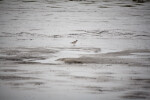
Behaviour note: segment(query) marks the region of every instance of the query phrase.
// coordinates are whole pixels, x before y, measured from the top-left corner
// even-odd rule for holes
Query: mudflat
[[[150,100],[150,25],[149,21],[150,17],[150,2],[146,0],[142,3],[135,2],[131,0],[42,0],[0,0],[0,100],[76,100]],[[77,40],[75,45],[70,43]]]

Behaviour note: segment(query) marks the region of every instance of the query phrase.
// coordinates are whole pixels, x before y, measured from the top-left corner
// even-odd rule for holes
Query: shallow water
[[[72,100],[97,100],[101,99],[114,100],[125,100],[129,99],[136,100],[150,100],[150,84],[149,86],[150,80],[150,37],[150,2],[140,3],[134,2],[131,0],[0,0],[0,99],[7,100],[57,100],[61,99]],[[74,45],[70,43],[75,40],[79,41]]]

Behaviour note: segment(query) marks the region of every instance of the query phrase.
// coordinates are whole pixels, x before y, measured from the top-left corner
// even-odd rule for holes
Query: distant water
[[[0,34],[3,32],[12,33],[16,33],[25,32],[42,34],[51,35],[59,35],[78,34],[87,33],[87,32],[91,33],[104,31],[108,31],[120,32],[120,34],[115,34],[116,36],[121,34],[125,34],[126,32],[133,33],[133,32],[139,35],[149,35],[150,25],[149,18],[150,20],[150,10],[149,8],[150,4],[149,2],[143,3],[138,3],[134,2],[131,0],[18,0],[1,0],[0,3]],[[110,36],[111,32],[109,32],[108,36],[109,34]],[[107,32],[104,33],[107,34]]]

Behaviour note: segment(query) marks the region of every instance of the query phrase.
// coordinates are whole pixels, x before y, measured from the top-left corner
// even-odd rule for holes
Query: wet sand
[[[149,17],[150,10],[149,8],[150,2],[138,3],[131,0],[69,0],[46,0],[44,1],[40,0],[34,1],[36,0],[0,0],[0,99],[5,100],[84,100],[149,100],[150,98],[150,28]],[[74,45],[70,43],[78,39],[78,42]]]
[[[7,48],[1,50],[1,55],[0,80],[1,89],[6,91],[5,95],[1,95],[2,100],[8,99],[12,98],[25,100],[25,98],[35,100],[40,99],[44,99],[48,100],[49,98],[53,100],[58,100],[63,98],[66,99],[76,100],[77,99],[89,99],[89,100],[93,99],[97,100],[98,99],[113,99],[113,100],[118,99],[149,99],[150,79],[149,75],[150,71],[149,67],[150,65],[149,60],[150,54],[150,50],[147,49],[143,50],[127,50],[116,52],[101,53],[93,54],[83,54],[79,57],[73,58],[63,58],[53,57],[57,60],[55,62],[50,60],[50,56],[59,52],[64,49],[59,50],[59,48],[55,49],[38,48],[15,48],[11,50]],[[73,47],[74,48],[67,48],[75,51],[77,50],[81,51],[82,50],[96,50],[87,48],[81,49]],[[7,94],[12,94],[9,97],[5,96]],[[1,94],[5,93],[2,90]],[[65,94],[69,91],[70,93]]]
[[[146,50],[128,50],[117,52],[112,52],[100,54],[90,55],[86,57],[86,56],[78,58],[62,58],[57,60],[60,61],[58,60],[63,61],[66,63],[71,64],[82,63],[80,64],[87,63],[103,64],[120,64],[135,65],[142,65],[140,66],[144,65],[142,66],[146,65],[149,66],[149,61],[150,61],[149,57],[141,57],[144,53],[147,55],[149,55],[150,54],[150,50],[148,50],[144,49]],[[141,53],[142,55],[140,55]]]

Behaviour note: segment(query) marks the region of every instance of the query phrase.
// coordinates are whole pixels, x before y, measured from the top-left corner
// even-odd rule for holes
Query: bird
[[[74,41],[70,43],[74,45],[76,44],[78,40],[76,40]]]

